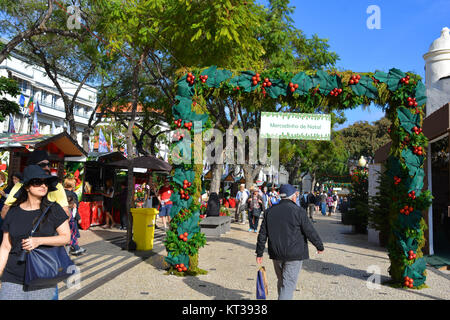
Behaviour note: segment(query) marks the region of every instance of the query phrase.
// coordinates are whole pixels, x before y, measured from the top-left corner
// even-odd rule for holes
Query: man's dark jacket
[[[324,250],[323,244],[318,234],[311,223],[304,209],[298,206],[290,200],[284,199],[278,204],[272,207],[266,211],[258,236],[256,252],[257,257],[262,257],[267,239],[268,237],[268,251],[270,259],[286,261],[309,259],[308,245],[307,240],[311,241],[314,246],[320,251]]]

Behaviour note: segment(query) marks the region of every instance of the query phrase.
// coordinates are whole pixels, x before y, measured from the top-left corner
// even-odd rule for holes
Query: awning
[[[163,160],[157,158],[153,156],[144,156],[132,159],[132,168],[144,168],[155,171],[171,171],[172,167],[169,163]],[[129,160],[120,160],[122,161],[113,162],[106,165],[111,166],[122,168],[127,168]]]
[[[25,150],[34,149],[44,149],[53,154],[62,153],[66,157],[77,157],[86,156],[87,154],[80,145],[65,132],[56,135],[48,134],[44,135],[38,134],[31,135],[27,134],[20,134],[8,133],[0,134],[0,149],[7,150],[22,148]]]

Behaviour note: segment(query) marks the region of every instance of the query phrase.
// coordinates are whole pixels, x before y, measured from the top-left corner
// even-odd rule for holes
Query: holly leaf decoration
[[[254,75],[254,73],[249,72],[251,71],[245,71],[247,72],[243,72],[238,76],[233,77],[229,80],[229,84],[233,86],[234,87],[239,87],[241,91],[248,92],[246,93],[251,92],[252,88],[252,83],[251,79]]]
[[[190,97],[194,96],[195,92],[194,85],[191,85],[186,81],[187,75],[184,75],[177,83],[177,95],[179,96],[186,97]]]
[[[306,95],[310,92],[309,91],[313,86],[313,80],[308,75],[303,72],[301,72],[297,74],[290,80],[294,84],[298,84],[298,87],[295,92],[301,95]]]
[[[179,254],[175,256],[174,256],[172,252],[169,252],[167,258],[166,256],[165,261],[169,264],[173,266],[183,263],[186,267],[187,268],[189,268],[189,256],[185,254]]]
[[[412,191],[415,191],[416,197],[420,196],[421,193],[424,185],[425,171],[421,168],[417,170],[415,175],[413,176],[415,177],[408,177],[405,182],[405,184],[408,190],[408,193]]]
[[[390,69],[389,73],[387,74],[383,72],[379,71],[375,73],[374,78],[382,82],[387,84],[389,90],[391,91],[395,91],[399,88],[400,84],[400,80],[406,76],[406,74],[400,70],[395,68],[391,68],[393,69]]]
[[[406,148],[402,150],[401,155],[403,158],[407,168],[410,177],[414,177],[421,168],[423,164],[424,156],[419,156],[413,153],[409,148]]]
[[[193,236],[196,233],[200,232],[199,221],[199,216],[195,215],[179,224],[177,231],[178,235],[184,234],[186,231],[188,234],[187,239],[190,240]]]
[[[418,114],[414,114],[408,109],[404,107],[398,107],[397,112],[401,127],[402,127],[408,132],[412,135],[413,132],[412,128],[417,127],[420,125],[420,115]]]
[[[232,72],[228,70],[218,69],[217,70],[217,66],[211,66],[211,67],[207,69],[202,72],[202,75],[207,75],[208,79],[206,80],[206,84],[210,87],[215,88],[219,88],[222,82],[226,81],[227,80],[232,76]]]
[[[184,182],[184,180],[187,180],[192,183],[194,180],[195,176],[195,172],[192,170],[184,170],[181,168],[176,168],[173,177],[173,181],[177,183],[178,185],[183,186]]]
[[[419,106],[425,105],[427,100],[426,92],[426,88],[424,84],[420,81],[417,84],[415,91],[415,97],[416,101]]]
[[[338,83],[337,77],[336,75],[330,76],[327,72],[322,70],[318,70],[314,78],[313,79],[313,85],[315,86],[319,85],[319,88],[320,92],[326,95],[330,93],[334,88],[338,88],[341,87]]]
[[[411,265],[409,265],[405,266],[405,269],[403,273],[403,277],[409,276],[408,277],[412,279],[413,279],[413,283],[415,287],[417,287],[425,283],[426,279],[426,277],[424,273],[426,269],[426,262],[424,258],[419,258]]]
[[[399,245],[400,245],[404,252],[405,256],[408,256],[410,250],[416,252],[418,247],[418,243],[416,238],[409,238],[405,239],[400,233],[396,232],[395,231],[398,241]]]
[[[180,119],[185,120],[190,119],[191,109],[192,100],[189,98],[184,97],[176,95],[175,99],[179,101],[179,103],[173,106],[172,111],[173,111],[173,115],[175,119]]]
[[[359,84],[351,85],[350,86],[355,94],[359,96],[365,96],[371,99],[376,99],[378,96],[378,92],[377,88],[373,85],[373,79],[367,76],[362,76],[358,83]]]
[[[407,215],[399,213],[398,215],[398,219],[397,223],[401,229],[407,228],[415,230],[419,230],[420,228],[420,222],[422,218],[422,214],[420,210],[415,210],[408,215]]]
[[[270,82],[273,84],[269,87],[265,87],[266,92],[268,93],[271,98],[275,99],[279,97],[281,95],[286,96],[286,86],[283,80],[278,79]]]

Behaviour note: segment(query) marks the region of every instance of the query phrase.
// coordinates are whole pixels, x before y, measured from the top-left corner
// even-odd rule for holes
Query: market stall
[[[10,133],[0,134],[0,150],[5,151],[9,151],[9,158],[8,175],[10,176],[15,173],[23,172],[27,162],[30,153],[34,150],[45,150],[48,152],[52,174],[57,175],[59,179],[64,179],[64,162],[67,157],[76,157],[81,159],[85,158],[87,154],[80,145],[65,132],[55,135],[45,135],[37,134],[33,135],[25,134],[16,134]]]
[[[81,218],[81,228],[85,230],[92,226],[100,225],[104,223],[105,217],[104,207],[103,204],[106,180],[111,179],[114,190],[119,190],[118,189],[122,180],[121,180],[114,167],[108,166],[109,163],[125,159],[125,158],[121,152],[110,152],[104,153],[94,152],[90,152],[83,168],[84,173],[81,200],[79,204],[79,211]],[[112,216],[117,224],[120,220],[120,213],[117,206],[113,206]],[[116,199],[118,192],[116,191],[114,199]]]

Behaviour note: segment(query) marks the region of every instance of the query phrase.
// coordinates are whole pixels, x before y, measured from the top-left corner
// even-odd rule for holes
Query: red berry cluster
[[[188,200],[190,197],[189,193],[183,189],[180,189],[179,194],[180,192],[181,199],[183,199]]]
[[[180,234],[179,237],[179,239],[185,241],[186,243],[188,235],[188,234],[186,231],[184,234]]]
[[[180,264],[176,264],[175,268],[176,268],[178,272],[182,272],[187,271],[187,267],[182,263]]]
[[[335,96],[336,97],[340,94],[341,94],[343,90],[340,88],[334,88],[330,93],[331,96]]]
[[[256,73],[255,76],[252,77],[252,85],[255,86],[261,81],[260,76],[260,74],[258,73]]]
[[[409,288],[413,288],[414,279],[413,281],[413,279],[408,277],[409,276],[405,276],[404,279],[404,285]]]
[[[174,123],[179,129],[181,126],[182,120],[180,119],[176,120],[175,119]]]
[[[183,125],[190,131],[192,127],[192,122],[187,122]]]
[[[272,85],[272,84],[269,79],[270,78],[265,78],[263,83],[262,86],[265,87],[271,87]]]
[[[192,85],[194,84],[195,77],[190,71],[187,76],[186,81]]]
[[[423,148],[420,146],[416,147],[418,146],[413,146],[413,153],[419,155],[419,156],[423,155]]]
[[[237,87],[233,88],[233,92],[234,91],[240,90],[240,87],[239,86],[235,86]]]
[[[208,79],[208,75],[201,75],[199,76],[202,83],[206,83],[207,79]]]
[[[408,104],[411,107],[417,107],[418,105],[418,103],[417,103],[415,98],[409,97],[407,98]]]
[[[408,215],[414,211],[414,208],[407,205],[405,205],[401,210],[400,208],[400,213],[407,215]]]
[[[186,189],[189,187],[191,187],[192,183],[187,180],[184,180],[183,183],[183,188]]]
[[[423,129],[416,126],[412,128],[414,129],[413,130],[417,135],[421,133],[422,133],[423,130],[421,130]]]
[[[410,77],[408,74],[407,76],[401,79],[400,82],[407,85],[409,84]]]
[[[416,195],[414,190],[408,193],[408,197],[412,199],[413,200],[417,199],[416,198]]]
[[[415,251],[411,250],[408,252],[408,259],[411,260],[416,259],[417,257],[417,255],[413,252]]]
[[[401,182],[401,178],[400,178],[396,176],[394,176],[394,184],[397,185]]]
[[[359,75],[352,75],[349,81],[349,84],[352,85],[358,84],[360,79],[361,79],[361,76]]]
[[[297,85],[299,84],[295,84],[291,82],[289,82],[289,86],[290,90],[292,93],[296,91],[296,88],[297,90],[299,86]]]

